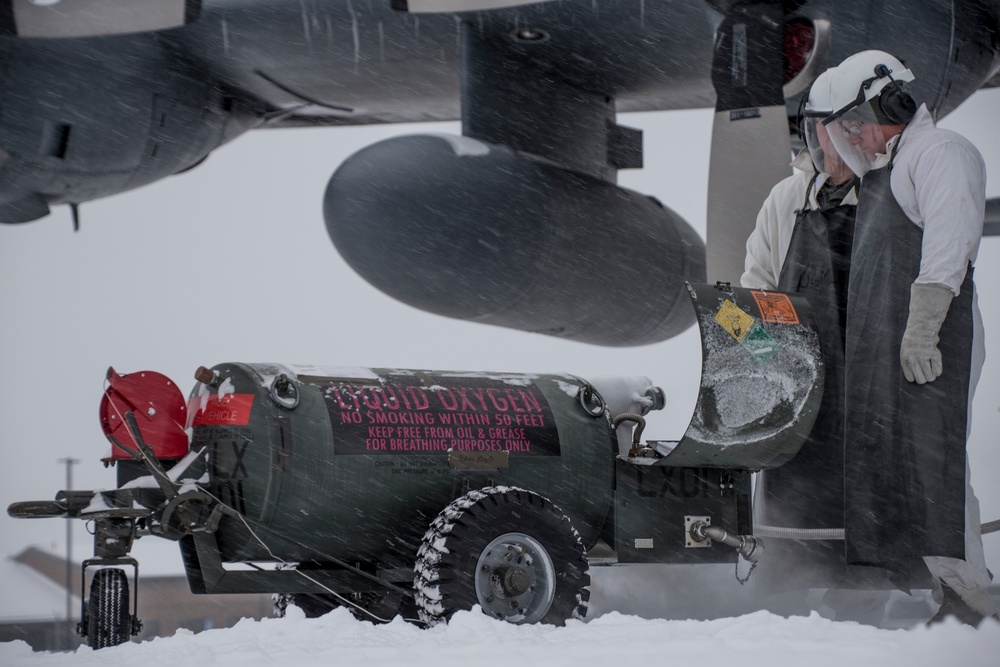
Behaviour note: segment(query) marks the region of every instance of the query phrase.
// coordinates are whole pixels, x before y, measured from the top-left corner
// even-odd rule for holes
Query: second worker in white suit
[[[757,523],[800,532],[843,529],[845,503],[844,458],[844,344],[849,274],[856,213],[858,179],[838,155],[821,120],[832,113],[829,71],[815,80],[799,111],[798,130],[806,146],[793,160],[794,174],[775,185],[759,212],[755,229],[748,240],[743,287],[798,293],[807,298],[822,341],[825,370],[824,396],[817,419],[799,454],[785,465],[757,474],[755,489],[755,515]],[[876,568],[847,566],[841,540],[768,540],[768,557],[759,567],[757,580],[770,610],[785,614],[808,614],[807,589],[828,589],[821,600],[838,620],[853,620],[877,625],[882,617],[890,585],[886,573]]]

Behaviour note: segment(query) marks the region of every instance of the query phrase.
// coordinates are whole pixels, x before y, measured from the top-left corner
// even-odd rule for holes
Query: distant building
[[[66,588],[67,570],[66,559],[35,547],[28,547],[13,557],[0,561],[0,576],[4,591],[0,605],[0,642],[23,640],[35,650],[72,650],[84,642],[74,631],[80,617],[81,563],[73,563],[71,570],[70,601],[71,614],[68,623],[66,616]],[[243,618],[259,619],[274,616],[270,595],[196,595],[191,593],[184,574],[144,574],[143,558],[139,558],[139,587],[138,616],[143,623],[143,630],[133,641],[148,640],[158,636],[171,636],[181,627],[196,633],[207,629],[230,627]],[[125,567],[132,587],[132,571]],[[164,545],[177,550],[177,545],[168,543]]]
[[[23,640],[37,650],[70,649],[79,645],[79,641],[67,631],[66,612],[65,566],[56,576],[62,580],[56,581],[17,559],[29,552],[30,548],[15,558],[0,559],[0,579],[3,583],[3,594],[0,606],[0,642]],[[74,614],[79,615],[80,601],[78,594],[70,594],[70,606]]]

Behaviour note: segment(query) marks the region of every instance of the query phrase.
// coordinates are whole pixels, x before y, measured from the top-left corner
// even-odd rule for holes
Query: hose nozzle
[[[709,525],[703,521],[697,521],[692,524],[689,532],[692,540],[696,542],[704,542],[708,540],[720,542],[733,548],[748,562],[755,563],[761,558],[764,552],[764,542],[751,535],[731,535],[723,528]]]

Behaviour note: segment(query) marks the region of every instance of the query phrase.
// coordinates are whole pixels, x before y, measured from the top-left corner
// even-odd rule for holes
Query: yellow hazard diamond
[[[737,342],[742,342],[747,335],[754,322],[754,318],[727,299],[723,303],[714,318],[718,324],[724,328]]]

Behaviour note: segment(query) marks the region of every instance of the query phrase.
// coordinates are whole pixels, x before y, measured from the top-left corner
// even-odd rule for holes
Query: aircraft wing
[[[606,345],[633,345],[665,339],[691,324],[682,301],[684,280],[736,281],[742,268],[743,246],[769,187],[789,171],[790,127],[802,92],[819,72],[861,48],[881,48],[900,56],[919,76],[912,89],[940,118],[995,76],[1000,61],[996,39],[1000,2],[916,0],[704,0],[572,0],[529,2],[514,0],[397,0],[280,2],[276,0],[0,0],[0,222],[19,223],[42,218],[57,204],[79,205],[191,170],[221,145],[252,129],[461,120],[462,136],[397,139],[369,147],[347,160],[332,176],[323,199],[327,228],[341,255],[370,282],[402,301],[439,314]],[[707,243],[669,205],[617,186],[617,171],[643,166],[642,133],[617,124],[620,112],[714,107]]]

